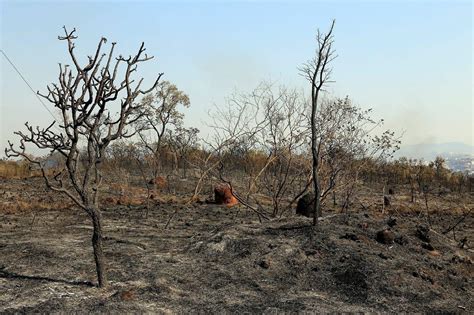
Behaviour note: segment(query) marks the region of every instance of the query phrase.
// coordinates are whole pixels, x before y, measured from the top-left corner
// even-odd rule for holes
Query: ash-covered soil
[[[444,235],[439,233],[459,220],[460,214],[438,214],[432,217],[432,230],[424,230],[424,218],[407,214],[392,216],[358,210],[348,215],[330,212],[314,229],[309,218],[291,217],[260,223],[251,211],[238,207],[228,208],[215,205],[197,204],[188,207],[178,204],[163,203],[155,205],[147,214],[143,207],[116,206],[104,209],[105,248],[110,286],[106,289],[95,288],[95,271],[90,240],[92,228],[87,216],[79,210],[42,210],[36,213],[16,212],[0,213],[0,313],[100,312],[207,313],[268,313],[291,312],[411,312],[474,313],[473,253],[469,246],[474,230],[474,218],[468,216],[456,229],[456,240],[468,237],[467,247],[461,249],[450,233]],[[377,232],[387,228],[391,230],[384,239],[388,244],[377,242]],[[167,230],[164,225],[172,217]]]

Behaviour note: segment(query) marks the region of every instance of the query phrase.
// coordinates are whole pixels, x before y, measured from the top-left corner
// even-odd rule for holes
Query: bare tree
[[[87,213],[93,224],[92,242],[99,287],[105,287],[107,283],[105,262],[103,250],[102,219],[98,198],[102,180],[101,163],[105,156],[105,151],[109,144],[118,139],[131,136],[136,132],[126,128],[139,118],[132,114],[138,110],[142,103],[134,103],[138,97],[151,91],[156,87],[162,74],[160,74],[149,90],[141,90],[143,79],[136,80],[131,78],[139,64],[153,58],[145,53],[143,42],[134,56],[113,58],[115,43],[112,44],[108,52],[102,53],[103,46],[106,42],[105,38],[101,39],[93,56],[89,56],[87,65],[81,66],[74,51],[76,38],[75,29],[69,32],[64,26],[65,35],[57,38],[67,42],[69,54],[73,65],[59,65],[59,82],[47,87],[48,91],[46,95],[38,93],[54,105],[62,113],[59,126],[54,123],[45,128],[33,127],[26,123],[27,132],[15,132],[20,138],[20,144],[18,149],[10,142],[5,152],[8,157],[23,156],[41,168],[46,185],[52,190],[65,194]],[[41,162],[28,156],[25,151],[28,143],[35,145],[39,148],[48,150],[52,153],[58,152],[65,158],[65,168],[52,178],[47,176],[44,166]],[[57,132],[54,127],[58,128],[62,132]],[[112,113],[118,111],[117,116]]]
[[[321,196],[320,185],[318,174],[320,149],[320,141],[318,144],[318,133],[316,120],[318,109],[320,95],[324,87],[330,80],[332,70],[329,65],[336,56],[333,47],[333,32],[335,21],[334,19],[327,34],[322,33],[318,30],[316,38],[317,45],[316,56],[301,68],[302,73],[307,77],[311,84],[311,142],[312,164],[313,185],[315,197],[314,206],[313,225],[317,224],[320,213]]]
[[[183,177],[186,178],[186,172],[188,164],[188,155],[192,150],[197,148],[198,137],[199,129],[193,127],[187,128],[180,126],[174,131],[169,131],[169,137],[168,141],[176,155],[182,163],[183,169]]]
[[[149,161],[153,165],[150,165],[152,180],[156,178],[162,166],[161,162],[161,151],[164,138],[167,136],[167,131],[171,128],[176,128],[182,125],[182,121],[184,116],[179,110],[178,106],[189,107],[190,103],[189,98],[186,94],[168,81],[165,81],[158,84],[156,93],[145,96],[142,101],[143,105],[137,113],[141,118],[137,120],[136,125],[139,130],[138,134],[143,144],[147,149],[153,158]]]
[[[392,156],[399,147],[400,142],[393,132],[388,129],[379,134],[377,128],[382,127],[384,119],[375,120],[371,117],[372,109],[363,109],[355,105],[347,97],[343,99],[338,99],[322,102],[317,118],[319,150],[319,168],[318,172],[320,184],[320,191],[321,205],[329,194],[333,192],[333,204],[336,190],[343,191],[345,196],[342,208],[346,210],[358,182],[361,170],[367,167],[367,163],[375,164],[381,166],[386,159]]]
[[[212,115],[215,140],[213,147],[219,148],[219,155],[215,155],[216,161],[220,161],[225,167],[227,179],[233,178],[231,186],[236,187],[241,194],[239,201],[258,209],[259,215],[264,214],[269,217],[281,215],[288,210],[300,194],[308,188],[307,179],[310,170],[305,155],[309,143],[307,118],[305,114],[306,102],[298,91],[281,86],[277,88],[267,82],[263,82],[250,93],[234,93],[228,100],[226,106],[220,108]],[[260,203],[262,197],[270,197],[272,209],[266,209]],[[241,176],[243,180],[237,181]]]
[[[222,165],[225,158],[231,155],[230,153],[240,147],[242,143],[253,143],[257,134],[261,131],[264,125],[268,123],[265,117],[266,113],[261,117],[261,111],[264,99],[262,96],[263,90],[257,89],[249,96],[244,94],[235,93],[228,98],[225,106],[216,107],[214,111],[209,113],[210,122],[208,125],[213,131],[212,135],[206,139],[202,139],[203,145],[203,155],[196,159],[194,166],[200,170],[200,175],[195,187],[192,199],[196,199],[201,191],[205,181],[213,178],[217,179],[221,177],[221,171],[217,168]],[[228,170],[230,165],[227,165],[226,170]]]
[[[265,105],[263,109],[267,113],[267,122],[259,135],[256,149],[260,149],[268,155],[268,162],[258,174],[262,173],[262,181],[253,180],[259,190],[266,191],[271,196],[273,205],[272,216],[281,215],[291,207],[301,193],[307,189],[308,165],[305,156],[309,144],[307,118],[305,114],[306,102],[297,91],[282,87],[274,92],[271,87],[267,87]]]

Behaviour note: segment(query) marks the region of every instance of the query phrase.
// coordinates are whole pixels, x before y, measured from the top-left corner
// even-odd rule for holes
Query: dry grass
[[[0,178],[13,179],[19,179],[37,177],[42,177],[42,172],[38,169],[32,169],[29,162],[25,161],[6,161],[0,160]],[[53,175],[56,169],[48,169],[45,173],[49,176]]]
[[[30,171],[28,163],[24,162],[8,161],[0,161],[0,177],[7,178],[21,178],[30,177]]]
[[[74,207],[73,203],[64,195],[49,191],[41,178],[28,178],[27,180],[10,179],[4,180],[0,187],[0,212],[14,213],[23,211],[48,210],[56,210]],[[102,187],[100,197],[100,206],[110,208],[118,205],[127,206],[150,206],[160,204],[176,204],[185,205],[191,203],[204,203],[205,195],[195,200],[190,199],[192,193],[180,191],[173,192],[166,189],[158,189],[148,192],[146,188],[137,186],[128,181],[107,183]],[[446,213],[461,215],[474,207],[474,195],[452,193],[441,196],[433,193],[428,196],[429,215],[448,214]],[[418,195],[415,203],[411,203],[408,191],[401,190],[396,194],[391,196],[391,205],[385,208],[385,214],[401,215],[406,214],[414,214],[427,215],[426,206],[422,195]],[[367,187],[356,194],[356,198],[351,202],[350,211],[355,212],[367,210],[374,214],[383,216],[382,212],[382,195],[374,190]],[[323,207],[323,212],[341,212],[341,199],[337,205],[333,206],[332,201],[328,200]],[[259,194],[255,196],[264,208],[271,209],[273,201],[267,196]],[[290,215],[293,211],[286,211],[284,215]],[[9,162],[2,161],[3,166]],[[206,198],[212,198],[211,194]],[[183,186],[180,182],[179,186]]]
[[[72,207],[74,206],[72,202],[56,201],[56,202],[33,200],[18,200],[14,201],[0,201],[0,213],[11,214],[22,212],[28,212],[50,210],[58,210]]]
[[[0,183],[0,213],[9,214],[48,210],[59,210],[72,208],[76,206],[67,196],[48,190],[45,186],[42,178],[30,178],[26,179],[22,177],[20,179],[14,178],[10,178]],[[152,191],[150,196],[145,188],[133,186],[126,184],[110,184],[103,187],[100,197],[100,205],[104,207],[114,207],[118,205],[127,206],[137,206],[159,204],[185,204],[189,202],[189,196],[177,196],[158,190]]]

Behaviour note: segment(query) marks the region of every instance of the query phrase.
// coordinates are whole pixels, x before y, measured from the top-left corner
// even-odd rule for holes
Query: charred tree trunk
[[[382,214],[384,214],[386,202],[385,189],[385,184],[384,184],[382,192]]]
[[[103,250],[103,243],[102,220],[100,210],[96,208],[91,208],[93,209],[89,210],[91,219],[93,224],[93,228],[92,243],[94,255],[98,283],[98,287],[102,288],[107,286],[107,279],[105,271],[105,260]]]
[[[174,153],[173,156],[173,172],[177,173],[175,174],[178,175],[179,173],[179,167],[178,158],[176,153]]]
[[[183,166],[183,174],[184,178],[187,178],[187,162],[186,158],[183,158],[182,156]]]
[[[320,204],[321,200],[320,191],[320,185],[319,178],[317,173],[318,169],[318,158],[313,158],[313,185],[315,193],[314,207],[313,210],[313,225],[317,225],[318,219],[321,213]],[[316,148],[315,150],[312,150],[314,156],[318,157],[318,153]]]
[[[335,20],[333,20],[329,32],[326,34],[321,34],[318,29],[317,39],[316,37],[317,45],[316,56],[302,69],[311,83],[311,143],[312,163],[313,185],[315,197],[313,212],[313,225],[316,225],[321,212],[320,206],[321,202],[320,182],[318,174],[320,152],[321,138],[318,142],[317,125],[317,116],[319,101],[319,95],[326,83],[329,81],[331,73],[331,69],[328,64],[335,58],[332,46],[333,42],[333,37],[332,33],[334,28]]]

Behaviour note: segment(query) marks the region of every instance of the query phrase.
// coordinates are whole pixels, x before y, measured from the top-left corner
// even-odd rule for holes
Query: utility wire
[[[19,70],[6,54],[3,50],[0,49],[0,51],[6,59],[18,74],[26,84],[40,102],[43,106],[50,114],[53,117],[55,121],[59,121],[58,120],[53,113],[46,105],[36,92],[34,90],[22,74]]]

